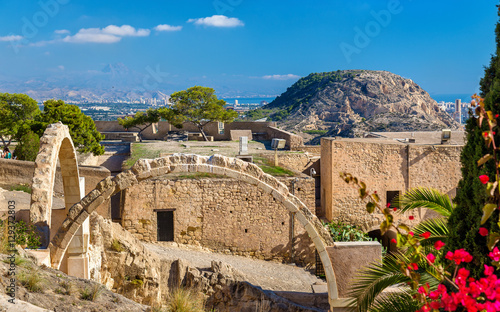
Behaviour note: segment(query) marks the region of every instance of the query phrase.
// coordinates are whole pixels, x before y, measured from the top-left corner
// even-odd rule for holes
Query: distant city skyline
[[[353,1],[330,0],[309,2],[294,0],[286,2],[253,0],[177,1],[147,1],[136,2],[81,0],[40,0],[29,5],[18,1],[1,1],[0,6],[0,52],[0,92],[31,90],[59,95],[53,89],[80,91],[97,89],[138,92],[161,90],[168,93],[195,85],[209,86],[225,97],[278,95],[300,78],[312,73],[345,69],[386,70],[415,81],[434,97],[440,94],[472,94],[478,91],[479,80],[495,48],[494,31],[497,15],[496,0],[470,1],[389,0]]]

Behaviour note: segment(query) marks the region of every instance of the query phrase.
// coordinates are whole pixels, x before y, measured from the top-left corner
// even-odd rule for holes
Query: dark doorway
[[[113,221],[118,222],[121,220],[121,199],[122,193],[121,191],[116,194],[112,196],[111,197],[111,216]]]
[[[169,211],[157,211],[157,241],[174,241],[174,210]]]

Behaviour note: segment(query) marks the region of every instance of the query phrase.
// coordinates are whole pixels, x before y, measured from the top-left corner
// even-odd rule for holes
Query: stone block
[[[82,210],[80,214],[78,215],[74,221],[75,223],[79,225],[83,224],[83,223],[89,216],[89,212],[85,211],[87,210]]]
[[[336,275],[338,292],[340,298],[345,298],[352,283],[351,279],[356,273],[356,271],[368,265],[374,261],[381,261],[382,257],[382,248],[379,242],[335,242],[333,246],[326,247],[326,250],[330,259],[334,271]]]
[[[110,197],[100,196],[93,201],[85,207],[85,210],[89,213],[91,213],[105,201],[105,199],[109,198]],[[109,193],[111,193],[111,190],[108,190]]]
[[[75,220],[81,212],[83,208],[81,204],[80,203],[76,203],[78,204],[75,204],[69,209],[67,217],[72,220]]]
[[[116,185],[117,191],[116,189],[117,192],[126,189],[132,185],[138,183],[137,179],[133,172],[129,170],[127,170],[115,176],[114,181]]]

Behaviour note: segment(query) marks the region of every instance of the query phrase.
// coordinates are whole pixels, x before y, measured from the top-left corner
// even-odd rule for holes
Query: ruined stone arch
[[[66,212],[68,212],[71,206],[79,202],[81,198],[80,183],[76,152],[67,126],[59,122],[48,126],[40,140],[40,149],[35,161],[35,168],[32,183],[32,190],[30,210],[30,222],[36,226],[42,235],[42,247],[47,247],[49,243],[50,231],[52,220],[52,204],[57,166],[59,160],[61,167]]]
[[[257,165],[237,159],[218,155],[210,156],[202,156],[190,154],[175,154],[175,155],[153,159],[141,159],[136,162],[131,169],[125,171],[114,177],[109,177],[103,180],[89,193],[82,200],[71,207],[66,218],[49,245],[52,268],[59,268],[65,252],[73,236],[81,225],[98,206],[113,195],[141,181],[171,173],[182,172],[202,172],[222,175],[254,185],[266,193],[271,195],[291,212],[295,212],[298,220],[303,225],[314,244],[323,264],[328,285],[329,300],[332,306],[334,300],[339,299],[335,274],[328,254],[325,247],[333,245],[332,238],[316,216],[296,197],[290,193],[286,186],[273,177],[263,172]]]

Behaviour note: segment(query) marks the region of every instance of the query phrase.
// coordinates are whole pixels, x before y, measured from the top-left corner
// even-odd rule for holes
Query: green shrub
[[[122,244],[116,239],[115,238],[112,242],[111,246],[111,250],[118,252],[121,252],[125,250]]]
[[[14,185],[9,188],[10,191],[21,191],[25,192],[31,195],[32,189],[28,184],[16,184],[18,185]]]
[[[333,221],[324,225],[328,227],[328,228],[332,237],[333,241],[338,242],[362,241],[373,241],[367,234],[360,230],[356,226],[344,224],[342,221],[336,222]]]
[[[22,220],[16,222],[15,227],[16,240],[16,244],[21,245],[27,245],[31,249],[35,249],[39,248],[41,244],[40,241],[40,237],[36,231],[36,227],[32,224],[28,225]]]
[[[323,135],[327,133],[329,131],[327,130],[304,130],[303,132],[308,134],[317,135]]]
[[[37,155],[39,150],[40,144],[40,140],[37,134],[31,131],[29,131],[21,137],[19,143],[16,147],[14,152],[14,156],[16,156],[18,160],[35,161]]]
[[[138,278],[135,279],[130,281],[130,285],[131,284],[134,286],[138,288],[140,288],[144,285],[144,281],[142,279]]]

